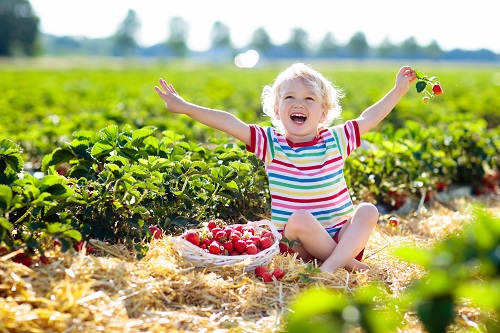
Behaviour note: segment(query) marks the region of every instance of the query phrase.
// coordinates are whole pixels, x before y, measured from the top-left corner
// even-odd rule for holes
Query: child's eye
[[[315,99],[312,97],[306,97],[306,100],[310,100],[314,101]]]
[[[284,99],[290,99],[294,97],[290,95],[289,95],[287,96],[285,96]]]

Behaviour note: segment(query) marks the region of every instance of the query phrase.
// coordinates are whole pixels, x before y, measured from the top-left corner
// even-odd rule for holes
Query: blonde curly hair
[[[338,99],[344,97],[343,91],[335,86],[320,73],[310,66],[303,63],[294,63],[278,75],[272,85],[267,85],[263,88],[262,97],[262,107],[265,114],[270,117],[273,125],[281,130],[284,130],[281,120],[276,119],[275,110],[278,106],[281,95],[286,87],[286,82],[297,78],[301,78],[307,86],[311,89],[318,99],[323,107],[327,110],[327,115],[322,123],[318,127],[327,127],[331,125],[335,119],[339,119],[342,109]]]

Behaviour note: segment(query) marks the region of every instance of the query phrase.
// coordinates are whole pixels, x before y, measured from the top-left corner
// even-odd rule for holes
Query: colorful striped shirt
[[[251,144],[245,148],[254,154],[264,162],[268,177],[271,200],[271,219],[278,231],[282,231],[293,212],[297,210],[307,210],[317,219],[330,234],[335,234],[347,221],[354,209],[352,201],[345,181],[343,169],[345,160],[360,144],[360,135],[357,122],[353,120],[340,125],[321,130],[316,138],[310,142],[292,143],[272,127],[262,127],[258,125],[250,125],[251,133]]]

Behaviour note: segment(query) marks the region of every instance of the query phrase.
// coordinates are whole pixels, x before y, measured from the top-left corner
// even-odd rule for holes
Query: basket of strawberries
[[[191,229],[186,231],[178,237],[171,238],[175,249],[188,261],[198,267],[221,266],[243,263],[246,271],[254,269],[258,266],[269,264],[275,254],[279,253],[279,240],[281,236],[273,224],[267,220],[263,220],[242,224],[220,226],[214,221],[207,222],[201,229]]]

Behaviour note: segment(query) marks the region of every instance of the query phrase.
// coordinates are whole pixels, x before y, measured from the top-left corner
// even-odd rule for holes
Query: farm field
[[[285,270],[283,279],[265,284],[241,266],[207,269],[194,268],[174,250],[169,239],[214,218],[231,225],[268,217],[269,202],[266,179],[261,164],[238,143],[183,116],[169,114],[153,89],[159,77],[166,78],[187,101],[232,112],[248,123],[268,124],[260,105],[260,93],[288,63],[272,63],[246,71],[227,64],[210,65],[197,63],[169,62],[39,60],[0,62],[0,124],[0,332],[65,332],[88,331],[121,332],[284,332],[322,331],[421,332],[492,332],[499,328],[500,294],[500,195],[500,65],[432,63],[411,64],[428,75],[437,76],[445,92],[425,105],[414,87],[377,129],[363,137],[367,146],[353,155],[345,168],[354,201],[372,201],[381,211],[380,221],[366,249],[366,261],[373,269],[356,274],[341,270],[334,273],[318,273],[314,264],[306,264],[290,256],[276,255],[269,266]],[[403,63],[339,61],[310,63],[344,90],[343,120],[351,119],[382,97],[393,85],[395,74]],[[458,187],[470,189],[464,196],[441,199]],[[159,227],[165,236],[155,240],[149,226]],[[319,296],[323,304],[338,304],[311,312]],[[314,294],[315,286],[323,289],[322,297]],[[392,216],[399,218],[396,226],[388,222]],[[27,258],[23,265],[15,262],[19,257]],[[90,246],[85,254],[80,244]]]
[[[460,211],[453,211],[438,205],[422,212],[420,216],[401,217],[399,228],[394,228],[383,222],[375,231],[366,250],[366,262],[373,268],[367,272],[355,274],[342,270],[332,273],[315,273],[305,264],[290,256],[276,255],[269,266],[283,268],[286,274],[280,281],[264,284],[251,272],[244,272],[241,266],[206,269],[195,269],[176,252],[167,238],[153,240],[146,256],[138,262],[123,245],[114,245],[92,240],[93,254],[61,252],[59,247],[50,245],[46,253],[51,262],[44,264],[38,261],[30,268],[2,258],[0,262],[0,327],[7,332],[66,332],[89,331],[118,332],[282,332],[286,330],[286,322],[294,309],[290,308],[298,296],[313,288],[328,288],[348,294],[362,295],[364,289],[373,284],[382,284],[378,292],[401,307],[394,311],[394,304],[389,305],[389,312],[376,302],[369,303],[377,317],[400,321],[397,325],[377,328],[374,332],[426,332],[414,310],[414,305],[404,295],[414,282],[426,274],[422,266],[399,259],[392,254],[394,249],[409,244],[423,251],[430,249],[450,234],[458,232],[471,220],[470,197],[452,202]],[[476,305],[463,298],[456,306],[456,318],[446,331],[453,332],[494,332],[498,327],[498,313]],[[342,324],[337,322],[325,324],[325,329],[351,332],[360,332],[355,319]],[[500,216],[500,197],[489,195],[480,201],[490,207],[490,213]],[[436,313],[438,319],[443,313]]]

